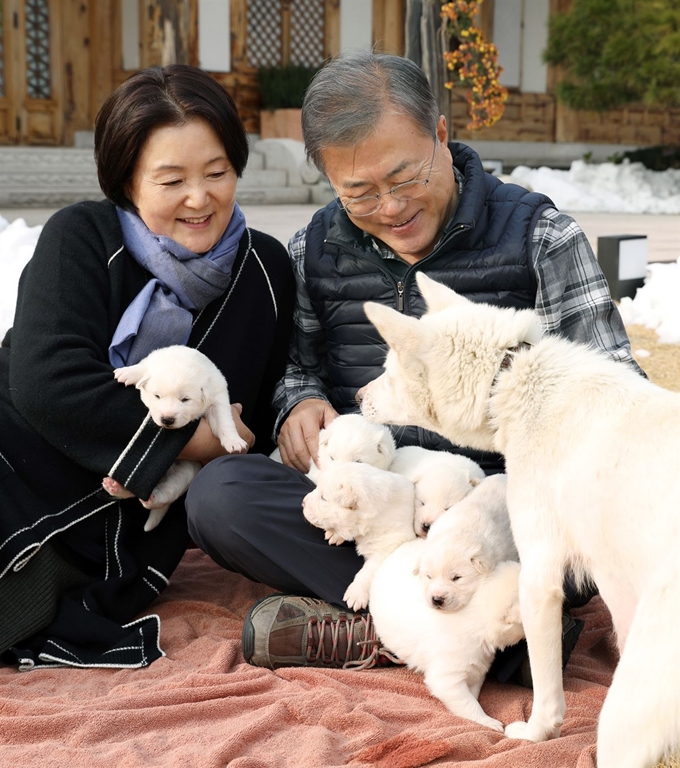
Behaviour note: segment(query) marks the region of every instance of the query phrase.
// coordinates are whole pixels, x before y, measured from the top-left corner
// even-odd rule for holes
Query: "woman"
[[[254,452],[270,452],[273,417],[271,393],[285,366],[295,283],[286,250],[273,238],[249,229],[235,201],[236,185],[248,161],[247,137],[231,97],[212,78],[197,68],[178,65],[137,72],[109,97],[95,121],[95,151],[100,185],[108,200],[75,204],[56,213],[45,226],[21,281],[14,323],[0,349],[0,653],[26,667],[48,664],[144,666],[160,656],[157,616],[132,620],[163,590],[189,542],[183,498],[174,503],[160,525],[148,534],[142,529],[148,513],[141,504],[176,457],[206,462],[226,453],[203,419],[177,430],[161,430],[148,420],[138,392],[115,382],[113,368],[136,363],[153,349],[178,343],[198,348],[217,364],[227,380],[238,431]],[[103,477],[110,476],[138,497],[120,501],[109,496],[101,487]]]

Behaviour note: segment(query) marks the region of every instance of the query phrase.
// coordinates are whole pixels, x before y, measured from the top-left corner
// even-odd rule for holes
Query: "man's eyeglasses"
[[[389,194],[396,200],[405,201],[421,197],[425,192],[429,183],[434,161],[436,146],[436,137],[435,139],[432,156],[427,177],[423,180],[416,179],[398,184],[393,187],[387,192],[379,194],[363,196],[358,198],[351,198],[344,202],[337,196],[337,204],[353,217],[361,217],[375,214],[380,208],[382,203],[381,198]]]

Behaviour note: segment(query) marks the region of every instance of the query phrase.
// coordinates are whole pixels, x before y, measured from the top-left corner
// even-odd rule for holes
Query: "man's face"
[[[349,217],[359,228],[380,240],[408,263],[414,263],[426,256],[432,251],[455,207],[457,200],[457,188],[452,170],[452,157],[446,143],[446,124],[443,115],[439,120],[436,139],[423,133],[410,118],[388,110],[378,123],[374,133],[354,147],[332,147],[323,151],[322,155],[327,177],[344,205],[362,196],[381,194],[379,210],[367,216],[354,216],[348,212]],[[429,172],[429,181],[422,196],[408,200],[399,200],[387,193],[396,185],[415,180],[426,180]]]

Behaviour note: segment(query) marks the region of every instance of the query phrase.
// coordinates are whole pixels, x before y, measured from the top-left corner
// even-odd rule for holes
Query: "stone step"
[[[88,199],[104,199],[99,187],[92,148],[14,147],[0,147],[0,207],[57,207]],[[238,184],[237,200],[251,204],[308,203],[312,194],[310,185],[290,187],[288,169],[266,169],[266,155],[252,151],[245,171]]]
[[[238,186],[243,189],[279,187],[288,187],[288,173],[284,170],[264,170],[251,169],[249,164],[246,168],[242,177],[238,182]]]

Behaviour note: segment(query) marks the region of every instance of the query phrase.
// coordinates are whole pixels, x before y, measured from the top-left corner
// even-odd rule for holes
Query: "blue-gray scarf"
[[[238,251],[238,245],[245,228],[245,218],[237,204],[226,231],[212,249],[204,254],[195,254],[168,237],[155,235],[136,214],[117,208],[125,246],[135,260],[153,276],[126,309],[115,331],[109,347],[109,360],[115,368],[137,363],[155,349],[177,344],[186,344],[190,336],[193,319],[192,311],[201,310],[209,303],[224,293],[230,282],[232,267]]]

